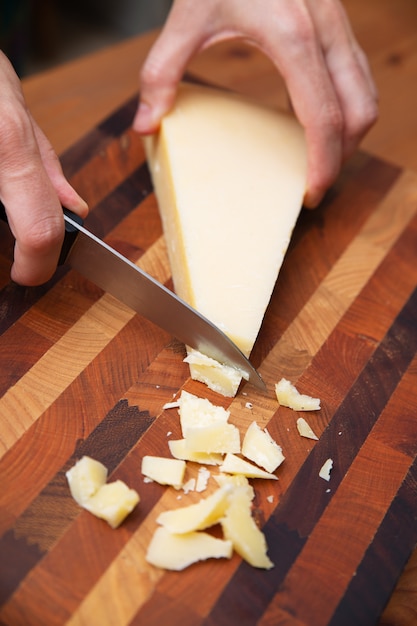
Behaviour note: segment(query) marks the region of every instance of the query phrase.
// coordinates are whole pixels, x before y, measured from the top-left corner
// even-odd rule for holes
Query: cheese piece
[[[302,204],[306,181],[306,144],[303,130],[292,116],[259,105],[235,94],[205,87],[181,84],[174,108],[163,119],[158,133],[144,138],[144,144],[163,224],[175,289],[180,296],[224,331],[240,348],[245,355],[249,355],[255,341]],[[205,382],[210,386],[210,368],[206,368]],[[217,380],[212,387],[222,393]],[[200,365],[199,378],[203,378]],[[194,377],[192,363],[190,370]]]
[[[202,464],[211,465],[220,465],[223,460],[223,455],[218,453],[196,452],[188,449],[186,439],[182,439],[178,440],[168,440],[168,446],[173,457],[186,461],[190,461]]]
[[[241,448],[240,441],[240,433],[237,427],[228,423],[224,424],[220,423],[216,423],[205,427],[195,427],[187,429],[186,445],[189,450],[194,452],[217,453],[239,453]]]
[[[238,389],[242,378],[248,377],[238,369],[222,364],[198,351],[188,348],[188,353],[184,361],[190,365],[190,372],[193,379],[203,383],[216,392],[228,397],[232,397],[236,395]]]
[[[310,426],[304,418],[300,417],[301,418],[298,418],[296,423],[299,434],[303,437],[315,440],[318,440],[318,438],[313,431]]]
[[[333,467],[333,460],[330,458],[325,461],[319,472],[319,477],[327,481],[330,481],[330,473]]]
[[[134,508],[139,501],[139,495],[135,490],[130,489],[121,479],[113,482],[102,485],[88,500],[84,502],[83,507],[91,513],[100,518],[105,520],[113,528],[117,528],[126,517]]]
[[[71,494],[75,501],[81,506],[92,496],[97,492],[100,487],[106,483],[108,471],[106,467],[98,461],[87,456],[83,456],[75,465],[66,472],[66,476],[70,489]]]
[[[172,534],[165,527],[159,527],[156,530],[148,547],[146,559],[149,563],[157,567],[169,570],[179,571],[198,561],[213,558],[231,558],[233,549],[231,541],[216,538],[204,532],[195,532],[179,535]]]
[[[257,526],[251,514],[251,502],[245,490],[240,488],[236,488],[231,496],[229,506],[221,523],[225,538],[231,541],[236,552],[244,559],[254,567],[268,569],[272,568],[273,564],[267,554],[267,545],[264,534]]]
[[[255,496],[255,492],[253,488],[249,483],[247,477],[241,474],[232,475],[224,474],[218,474],[213,477],[219,486],[223,486],[228,485],[233,489],[238,487],[246,490],[249,501],[253,500]]]
[[[211,475],[210,471],[206,468],[205,467],[201,467],[198,471],[196,484],[195,489],[198,493],[199,492],[205,491],[206,488]]]
[[[275,386],[276,395],[280,405],[285,406],[297,411],[305,411],[320,410],[320,399],[305,395],[300,393],[292,383],[284,378],[282,378]]]
[[[183,390],[179,399],[179,412],[181,429],[184,437],[186,437],[188,429],[192,427],[203,427],[215,424],[226,424],[230,415],[229,411],[220,406],[215,405],[205,398],[201,398]]]
[[[168,529],[170,533],[181,534],[186,533],[207,528],[217,523],[224,514],[228,505],[228,500],[231,489],[230,485],[226,485],[217,489],[214,493],[198,502],[182,508],[165,511],[160,514],[157,519],[158,523]]]
[[[171,485],[179,489],[183,483],[186,466],[185,461],[181,460],[155,456],[147,455],[143,457],[141,469],[143,475],[163,485]]]
[[[267,472],[241,458],[229,453],[225,457],[224,461],[220,468],[222,472],[233,474],[239,474],[247,477],[254,478],[272,479],[277,480],[277,477],[273,474]]]
[[[242,454],[249,459],[265,469],[269,472],[273,472],[285,459],[281,448],[272,438],[266,429],[262,430],[254,420],[247,430],[242,443]]]

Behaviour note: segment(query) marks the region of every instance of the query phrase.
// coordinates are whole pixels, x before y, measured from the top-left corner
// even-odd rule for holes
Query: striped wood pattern
[[[234,400],[222,399],[189,379],[182,345],[73,272],[61,268],[47,286],[22,289],[9,282],[11,239],[5,226],[0,229],[0,623],[11,626],[180,624],[184,625],[343,626],[376,624],[417,539],[417,354],[417,176],[360,152],[350,162],[318,211],[302,213],[252,356],[269,388],[266,395],[246,385]],[[255,418],[282,445],[286,458],[276,483],[256,482],[255,514],[266,535],[274,568],[266,573],[247,566],[236,555],[228,562],[204,562],[179,573],[166,573],[149,566],[143,558],[159,511],[178,505],[177,492],[144,482],[139,471],[143,454],[168,454],[167,434],[180,435],[176,411],[162,409],[181,388],[204,395],[231,409],[231,421],[243,429]],[[64,170],[92,208],[86,226],[166,284],[171,285],[161,226],[140,141],[129,129],[136,101],[130,100],[63,155]],[[70,497],[64,473],[84,453],[105,462],[113,479],[121,478],[141,493],[141,504],[117,531],[79,508]],[[293,380],[302,391],[322,398],[322,411],[307,417],[320,438],[317,443],[299,437],[295,427],[296,413],[277,405],[272,386],[283,375]],[[329,484],[317,477],[319,469],[328,456],[335,460]],[[201,497],[190,493],[180,504]]]

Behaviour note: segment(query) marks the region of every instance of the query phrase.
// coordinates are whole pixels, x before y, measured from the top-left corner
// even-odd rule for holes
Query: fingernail
[[[145,102],[141,101],[133,122],[133,129],[142,134],[148,134],[154,131],[154,124],[152,112],[152,108]]]

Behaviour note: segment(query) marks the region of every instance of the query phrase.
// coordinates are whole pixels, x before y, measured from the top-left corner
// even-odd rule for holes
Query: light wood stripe
[[[260,371],[266,381],[273,384],[288,371],[295,381],[303,372],[313,356],[316,354],[365,285],[383,259],[417,211],[417,202],[414,173],[404,172],[397,181],[334,266],[267,357]],[[391,220],[394,213],[401,214],[402,218],[397,220]],[[293,366],[298,363],[298,370]]]
[[[406,392],[415,385],[415,370],[417,363],[416,357],[353,462],[348,473],[344,477],[293,566],[286,577],[281,589],[274,598],[259,624],[273,624],[276,607],[284,607],[312,626],[326,626],[353,576],[364,554],[410,467],[414,458],[401,450],[401,435],[398,428],[398,422],[402,417],[402,407],[396,407],[396,395],[401,391]],[[414,432],[407,430],[409,440],[417,439],[417,424],[414,419]],[[391,442],[386,439],[390,432],[392,436]],[[301,578],[304,582],[303,587],[298,586]],[[337,566],[343,560],[343,570]],[[335,463],[337,463],[337,450],[335,450]],[[350,547],[347,555],[345,545]],[[333,486],[330,479],[329,490]],[[345,511],[341,518],[341,510]],[[308,602],[302,599],[308,597]]]
[[[299,337],[298,347],[309,353],[309,362],[328,337],[401,233],[403,228],[394,229],[387,217],[395,207],[392,200],[398,192],[397,185],[401,186],[401,194],[408,194],[410,181],[406,174],[395,184],[395,189],[378,208],[336,264],[324,281],[324,287],[320,286],[288,330],[290,338]],[[127,573],[125,569],[134,550],[138,548],[135,558],[139,563],[143,561],[143,544],[135,542],[133,536],[129,543],[109,567],[95,587],[91,591],[74,615],[72,624],[87,624],[92,618],[98,604],[102,603],[109,596],[115,579],[123,580]],[[309,329],[308,322],[311,318],[311,311],[316,311],[318,302],[326,302],[330,290],[332,302],[337,292],[339,305],[329,313],[326,309],[326,329],[317,342],[311,343]],[[230,420],[242,427],[254,418],[252,413],[244,410],[242,398],[238,397],[232,401],[230,407],[232,416]],[[126,612],[124,620],[118,615],[120,625],[128,624],[134,614],[139,610],[148,596],[130,596],[124,599],[123,605]],[[255,414],[262,415],[262,423],[269,420],[277,409],[277,401],[272,397],[261,399],[261,406],[254,405]],[[403,202],[402,208],[406,213],[406,222],[410,220],[416,211],[416,207],[411,198],[409,202]],[[284,482],[288,486],[305,457],[305,453],[299,457],[299,464],[292,464],[291,472],[287,472]],[[166,502],[176,505],[168,494],[163,496],[154,509],[150,519],[166,506]],[[367,255],[367,261],[370,266],[370,272],[361,271],[363,255]],[[221,578],[217,593],[213,589],[212,602],[221,592]],[[352,262],[358,271],[351,272]],[[273,350],[275,358],[280,344]],[[103,614],[108,615],[110,607]],[[141,533],[143,526],[135,534]],[[144,583],[138,580],[138,586]],[[130,554],[129,559],[123,554]]]
[[[1,424],[0,447],[0,459],[41,415],[77,377],[84,369],[108,344],[132,318],[136,314],[106,293],[85,312],[83,316],[67,331],[19,381],[4,394],[0,401],[0,420]],[[160,238],[140,259],[137,265],[163,283],[170,278],[164,238]],[[57,372],[57,364],[63,365]]]

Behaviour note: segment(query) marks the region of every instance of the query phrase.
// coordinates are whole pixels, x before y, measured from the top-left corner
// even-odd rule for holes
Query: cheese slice
[[[231,491],[231,486],[227,484],[219,488],[206,498],[188,506],[177,509],[164,511],[157,517],[157,522],[168,529],[170,533],[181,534],[191,532],[198,530],[203,530],[217,523],[224,514],[227,508]]]
[[[205,87],[182,84],[174,108],[163,119],[158,133],[144,138],[145,149],[160,210],[176,293],[222,329],[239,347],[245,355],[249,355],[256,338],[302,204],[306,179],[306,151],[304,133],[293,117],[261,106],[237,95]],[[230,395],[236,394],[236,384],[226,392]],[[204,381],[210,386],[210,371]],[[205,379],[200,371],[196,378]],[[218,383],[215,391],[223,392]],[[189,365],[193,376],[193,364]]]
[[[231,541],[219,539],[212,536],[205,532],[192,532],[180,535],[170,533],[165,527],[158,527],[155,532],[147,550],[146,559],[149,563],[157,567],[169,570],[180,571],[192,564],[198,561],[213,558],[231,558],[233,547]]]
[[[221,520],[221,525],[223,529],[225,539],[231,541],[236,552],[249,563],[255,567],[267,569],[271,569],[274,565],[267,554],[267,545],[265,536],[256,524],[252,516],[251,507],[251,502],[245,489],[237,488],[234,491],[230,499],[230,503],[225,515]]]

